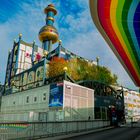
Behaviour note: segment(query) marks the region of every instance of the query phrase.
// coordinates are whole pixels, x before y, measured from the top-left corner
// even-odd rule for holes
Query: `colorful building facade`
[[[44,12],[46,15],[46,22],[45,26],[42,27],[39,32],[39,38],[42,43],[42,47],[36,46],[35,41],[32,43],[28,43],[22,40],[22,34],[19,34],[19,38],[18,43],[14,41],[12,50],[10,51],[9,52],[7,64],[6,74],[5,81],[5,87],[6,91],[5,94],[9,94],[13,92],[17,92],[43,85],[45,81],[46,78],[48,78],[48,73],[47,75],[49,61],[54,57],[61,57],[65,59],[65,60],[69,60],[73,58],[76,58],[84,60],[91,64],[97,65],[96,61],[86,59],[79,56],[69,51],[63,47],[62,48],[62,43],[59,39],[59,35],[56,29],[53,24],[54,22],[54,17],[57,13],[57,11],[54,6],[54,5],[50,4],[45,8]],[[58,46],[56,49],[52,50],[52,45],[57,42],[58,42]]]
[[[115,91],[121,91],[123,92],[124,100],[124,111],[126,122],[137,121],[139,121],[140,119],[140,96],[139,92],[132,90],[129,89],[124,87],[115,86],[113,87],[117,90]]]
[[[54,22],[54,17],[57,13],[54,5],[50,4],[44,11],[46,15],[46,24],[40,29],[39,34],[39,38],[42,43],[42,47],[38,47],[34,42],[30,44],[22,40],[22,36],[20,33],[18,42],[14,42],[12,50],[9,52],[7,66],[5,82],[5,90],[1,99],[1,104],[0,121],[48,121],[77,120],[98,119],[104,119],[106,120],[110,118],[111,111],[109,107],[115,105],[116,107],[116,113],[121,111],[120,121],[123,114],[123,109],[124,105],[121,98],[117,98],[116,92],[106,85],[96,84],[96,82],[90,81],[87,83],[89,87],[86,87],[86,81],[83,81],[84,85],[80,85],[80,83],[75,83],[70,79],[66,81],[59,76],[58,79],[54,79],[48,78],[48,71],[49,63],[53,57],[61,57],[65,59],[65,60],[69,60],[73,58],[80,59],[87,61],[91,65],[97,65],[98,62],[86,59],[75,54],[69,51],[63,47],[61,42],[57,31],[53,24]],[[56,43],[58,41],[58,47],[52,51],[52,44]],[[63,76],[67,76],[65,71]],[[96,90],[94,95],[94,87]],[[52,82],[49,81],[52,80]]]

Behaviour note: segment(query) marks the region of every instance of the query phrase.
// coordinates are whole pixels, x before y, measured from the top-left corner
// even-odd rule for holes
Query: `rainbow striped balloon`
[[[120,61],[121,63],[132,79],[137,86],[140,87],[140,0],[90,0],[90,8],[92,17],[95,24],[98,29],[113,51],[114,53]]]

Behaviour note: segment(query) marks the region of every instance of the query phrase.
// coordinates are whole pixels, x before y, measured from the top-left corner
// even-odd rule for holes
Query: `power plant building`
[[[63,58],[68,61],[73,58],[80,59],[87,61],[91,65],[97,65],[96,61],[89,60],[77,55],[66,49],[62,46],[62,43],[59,39],[59,35],[57,29],[53,26],[54,20],[54,16],[58,13],[54,6],[51,4],[46,7],[44,11],[46,15],[46,24],[40,29],[39,34],[39,38],[42,43],[42,47],[38,47],[35,43],[28,43],[22,40],[22,36],[20,33],[18,42],[14,41],[13,47],[11,51],[9,51],[6,73],[5,82],[5,90],[0,98],[1,103],[0,116],[0,122],[17,122],[21,121],[25,122],[42,121],[66,121],[81,120],[96,119],[100,119],[104,120],[111,119],[112,115],[120,121],[124,119],[124,104],[127,104],[124,100],[122,92],[118,95],[116,91],[111,87],[107,85],[101,83],[90,81],[84,81],[75,83],[67,74],[64,70],[64,74],[57,77],[49,78],[48,76],[49,62],[55,57]],[[58,47],[52,51],[52,45],[58,41]],[[113,110],[115,112],[113,115]]]

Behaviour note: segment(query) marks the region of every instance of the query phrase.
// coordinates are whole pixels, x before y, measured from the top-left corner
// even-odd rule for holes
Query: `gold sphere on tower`
[[[55,8],[53,4],[49,4],[48,7],[47,6],[44,10],[45,15],[46,14],[50,11],[53,11],[55,16],[57,14],[57,10]]]
[[[57,41],[60,43],[58,44],[62,44],[62,40]]]
[[[57,13],[57,11],[54,6],[53,4],[49,4],[44,10],[44,12],[46,15],[46,25],[41,28],[39,32],[39,40],[44,43],[44,42],[49,41],[52,41],[52,43],[53,44],[57,42],[58,40],[58,35],[59,37],[57,30],[53,25],[54,21],[54,17]],[[48,48],[50,48],[49,45]],[[51,42],[48,42],[50,43],[51,43]]]
[[[58,40],[58,33],[55,27],[51,26],[46,26],[48,25],[44,26],[40,29],[39,34],[39,38],[41,42],[43,42],[47,40],[49,40],[47,41],[51,40],[53,44],[57,42]]]
[[[23,34],[19,33],[19,37],[22,37],[22,35]]]

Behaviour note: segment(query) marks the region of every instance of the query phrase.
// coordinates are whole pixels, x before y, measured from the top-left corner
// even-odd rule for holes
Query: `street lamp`
[[[19,34],[19,39],[23,38],[22,37],[22,34],[20,32]]]
[[[57,41],[59,42],[59,45],[62,45],[62,40]]]
[[[15,86],[15,81],[12,81],[11,84],[11,86]]]
[[[64,72],[67,72],[68,68],[66,67],[63,68]]]
[[[13,79],[13,81],[11,83],[12,88],[16,88],[19,89],[19,85],[18,87]]]
[[[68,69],[69,68],[65,67],[63,68],[64,72],[64,81],[66,78],[66,73]]]
[[[96,57],[97,66],[99,66],[99,61],[100,57]]]

